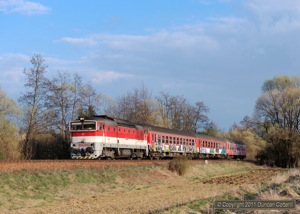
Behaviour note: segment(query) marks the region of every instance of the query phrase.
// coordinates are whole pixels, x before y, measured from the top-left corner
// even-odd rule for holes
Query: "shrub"
[[[177,174],[181,176],[185,174],[186,173],[189,166],[188,160],[186,156],[177,156],[168,163],[168,169],[173,172],[175,171]]]

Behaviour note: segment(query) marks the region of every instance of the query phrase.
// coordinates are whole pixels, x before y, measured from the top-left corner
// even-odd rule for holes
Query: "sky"
[[[235,123],[239,123],[245,116],[253,114],[256,101],[261,94],[261,87],[264,82],[279,75],[300,76],[300,0],[294,0],[183,0],[63,0],[0,0],[0,86],[7,95],[17,100],[24,91],[24,68],[31,68],[30,59],[34,54],[41,54],[48,66],[46,77],[51,78],[59,72],[78,73],[84,81],[92,85],[99,93],[103,93],[113,98],[117,98],[143,85],[155,96],[162,92],[185,97],[192,104],[200,100],[209,107],[208,117],[222,130],[226,131]]]

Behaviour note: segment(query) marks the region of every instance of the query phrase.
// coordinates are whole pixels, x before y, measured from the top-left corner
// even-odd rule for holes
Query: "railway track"
[[[0,161],[0,172],[12,172],[31,171],[29,172],[36,171],[46,171],[63,170],[86,169],[103,169],[106,167],[115,167],[132,166],[155,165],[166,165],[171,160],[21,160],[19,161]],[[191,160],[190,162],[193,164],[218,163],[222,162],[235,161],[233,160]]]

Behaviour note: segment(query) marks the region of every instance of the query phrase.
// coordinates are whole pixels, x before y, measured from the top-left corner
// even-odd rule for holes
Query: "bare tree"
[[[69,73],[65,72],[58,72],[56,76],[52,80],[47,82],[48,94],[46,104],[48,108],[52,110],[53,114],[53,118],[52,123],[53,127],[59,131],[61,137],[66,144],[68,141],[68,123],[74,116],[79,106],[81,98],[80,97],[79,92],[81,89],[79,76],[75,75],[72,83],[72,77]]]
[[[25,159],[31,159],[33,155],[33,141],[36,136],[40,133],[44,131],[45,120],[44,116],[47,110],[44,107],[44,100],[46,92],[45,84],[47,80],[45,74],[47,71],[47,66],[43,57],[39,54],[36,54],[31,57],[30,61],[32,65],[32,67],[28,69],[24,68],[24,73],[26,77],[25,87],[29,90],[19,98],[19,102],[23,105],[24,111],[24,116],[23,120],[25,133],[25,137],[23,151]]]
[[[196,132],[197,130],[207,122],[208,118],[206,114],[209,110],[207,106],[205,106],[203,102],[197,102],[192,106],[187,100],[187,99],[182,96],[173,96],[167,93],[161,92],[160,95],[156,98],[158,105],[159,113],[162,123],[164,127],[171,128],[179,130]]]
[[[113,116],[129,120],[133,122],[140,123],[144,123],[152,125],[152,124],[156,124],[156,115],[155,111],[156,111],[154,100],[153,102],[151,94],[143,84],[140,89],[134,89],[133,92],[128,92],[126,95],[119,98],[113,112]]]

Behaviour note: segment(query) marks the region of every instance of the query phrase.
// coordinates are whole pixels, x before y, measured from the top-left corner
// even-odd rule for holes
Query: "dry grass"
[[[32,172],[26,171],[15,173],[4,173],[0,174],[0,213],[83,213],[158,213],[165,209],[167,213],[211,213],[211,203],[218,198],[233,199],[244,199],[255,198],[260,194],[257,188],[261,189],[265,189],[268,184],[241,186],[245,189],[237,188],[235,183],[208,184],[204,184],[203,180],[210,179],[214,181],[216,177],[225,179],[231,176],[234,182],[241,174],[246,175],[244,179],[253,180],[252,176],[266,170],[262,168],[242,162],[225,163],[191,164],[186,160],[188,170],[181,175],[171,172],[166,165],[161,165],[143,166],[135,167],[131,166],[114,168],[114,167],[75,170],[46,172]],[[295,177],[298,176],[294,171],[290,175]],[[291,194],[290,190],[286,193]],[[265,191],[266,196],[269,193]]]
[[[293,169],[283,173],[277,174],[267,181],[262,183],[245,185],[231,188],[227,193],[221,196],[214,198],[204,199],[198,200],[184,206],[183,212],[176,212],[178,213],[205,213],[203,214],[213,213],[213,205],[216,200],[274,200],[300,200],[300,169]],[[288,210],[248,210],[244,211],[226,210],[221,210],[220,213],[254,213],[258,214],[273,213],[300,213],[300,209],[299,204],[296,209]],[[189,212],[184,212],[187,210],[187,206],[189,208]],[[177,206],[177,211],[180,210]]]
[[[175,172],[179,175],[181,176],[185,175],[189,167],[189,163],[187,157],[183,156],[179,156],[171,160],[168,164],[168,168],[170,171]]]

